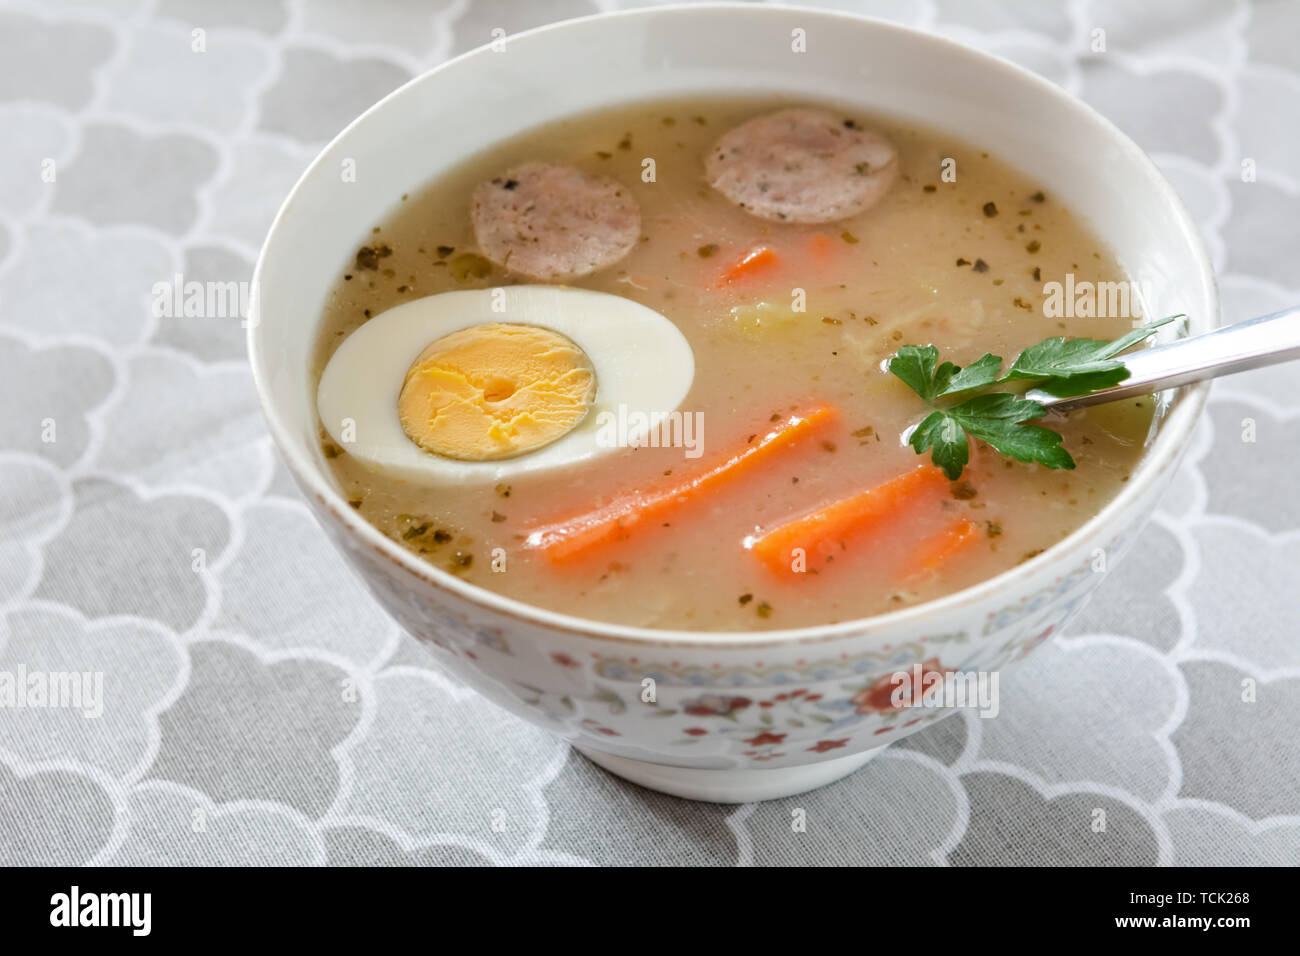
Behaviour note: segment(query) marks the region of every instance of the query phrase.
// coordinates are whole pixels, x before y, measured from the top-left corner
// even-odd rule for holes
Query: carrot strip
[[[697,474],[653,489],[626,494],[591,512],[534,529],[526,537],[527,546],[539,549],[553,562],[564,562],[606,544],[626,539],[635,527],[658,521],[681,506],[758,469],[765,461],[801,439],[822,429],[832,422],[838,414],[832,406],[817,406],[805,414],[790,416],[757,441]]]
[[[923,541],[913,554],[911,565],[916,569],[916,573],[928,573],[936,570],[954,556],[968,547],[978,539],[979,526],[968,517],[962,516],[938,533]]]
[[[744,255],[740,260],[725,271],[720,278],[719,285],[728,285],[743,279],[750,278],[771,270],[779,264],[780,258],[772,248],[767,246],[761,246],[753,249]]]
[[[824,560],[841,549],[848,538],[862,534],[889,520],[917,500],[932,495],[936,497],[948,486],[948,480],[941,470],[931,465],[921,465],[872,489],[838,501],[785,523],[746,541],[746,545],[773,571],[786,574],[795,573],[795,548],[802,549],[806,568],[814,557]]]

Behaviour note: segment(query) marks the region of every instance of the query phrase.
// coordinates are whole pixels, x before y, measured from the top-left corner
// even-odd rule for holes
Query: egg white
[[[407,302],[370,318],[337,348],[323,371],[317,391],[317,408],[323,425],[335,442],[353,456],[389,476],[431,483],[489,483],[522,473],[576,464],[614,450],[597,443],[601,412],[616,413],[620,405],[632,412],[672,412],[688,393],[694,377],[694,357],[688,341],[670,320],[650,308],[621,297],[589,290],[537,285],[521,285],[493,289],[449,292]],[[485,323],[516,323],[544,327],[568,337],[586,353],[596,374],[597,397],[583,421],[563,437],[539,449],[512,458],[481,462],[456,460],[425,451],[408,438],[400,422],[397,400],[410,365],[429,344],[447,334]],[[354,440],[345,440],[347,420],[354,422]]]

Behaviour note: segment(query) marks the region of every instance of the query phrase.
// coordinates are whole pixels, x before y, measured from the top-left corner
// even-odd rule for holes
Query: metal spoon
[[[1293,360],[1300,359],[1300,307],[1290,309],[1226,326],[1207,333],[1144,349],[1117,357],[1131,373],[1120,385],[1081,396],[1060,398],[1039,389],[1029,390],[1024,397],[1039,403],[1048,411],[1062,411],[1149,394],[1189,383]]]

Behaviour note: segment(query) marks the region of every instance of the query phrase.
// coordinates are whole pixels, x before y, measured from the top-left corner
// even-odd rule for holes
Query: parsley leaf
[[[1038,379],[1038,387],[1053,395],[1068,398],[1111,387],[1129,377],[1128,369],[1115,356],[1150,336],[1154,331],[1182,315],[1174,315],[1133,330],[1112,341],[1083,338],[1052,337],[1022,351],[1005,375],[1001,375],[1002,358],[988,353],[964,368],[947,361],[940,363],[938,349],[933,346],[904,346],[888,364],[888,369],[930,405],[956,394],[1014,380]],[[1073,469],[1076,463],[1062,444],[1062,436],[1049,428],[1025,423],[1044,415],[1043,406],[1012,392],[989,392],[931,412],[913,430],[907,441],[919,455],[929,450],[933,461],[952,481],[959,478],[970,458],[970,438],[981,439],[1003,455],[1025,462],[1035,462],[1054,469]]]
[[[1086,338],[1055,337],[1047,339],[1023,351],[1002,380],[1043,378],[1052,379],[1119,372],[1119,378],[1096,380],[1108,382],[1093,388],[1106,387],[1116,384],[1127,377],[1127,371],[1114,356],[1143,340],[1177,316],[1171,316],[1131,331],[1118,339],[1108,341]]]
[[[927,402],[959,392],[986,386],[999,381],[1002,358],[987,353],[964,369],[946,361],[936,367],[939,352],[933,345],[922,346],[903,346],[889,363],[889,370],[903,381]]]
[[[902,346],[889,364],[889,370],[911,388],[925,401],[932,402],[938,395],[938,389],[935,382],[935,367],[938,357],[938,349],[930,344],[926,346]],[[942,384],[946,386],[956,368],[952,363],[944,362]],[[954,371],[947,371],[950,367]]]
[[[957,372],[940,393],[940,397],[989,385],[999,381],[1002,362],[1001,357],[986,353],[984,356]]]
[[[1003,454],[1021,461],[1040,463],[1049,468],[1073,469],[1076,463],[1063,447],[1061,434],[1044,427],[1023,423],[1041,417],[1044,411],[1040,404],[1009,393],[991,393],[975,397],[944,412],[971,435],[984,441]]]
[[[1092,392],[1114,386],[1129,377],[1128,369],[1120,365],[1113,369],[1079,374],[1071,376],[1050,378],[1042,381],[1036,387],[1056,397],[1070,397],[1088,394]]]
[[[942,469],[950,480],[958,480],[969,459],[969,444],[967,434],[963,428],[944,411],[934,411],[915,428],[908,441],[919,455],[932,448],[932,459],[935,465]]]
[[[996,392],[975,397],[950,408],[933,412],[916,427],[908,442],[920,454],[931,448],[933,461],[952,480],[959,478],[969,458],[968,435],[983,440],[1000,453],[1024,462],[1036,462],[1050,468],[1074,469],[1076,463],[1061,445],[1062,435],[1045,427],[1023,424],[1044,414],[1042,405],[1009,393]]]

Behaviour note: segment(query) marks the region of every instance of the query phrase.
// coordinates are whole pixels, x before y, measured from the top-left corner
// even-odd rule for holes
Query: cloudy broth
[[[619,180],[641,205],[641,239],[618,264],[568,283],[632,299],[664,314],[683,332],[695,354],[695,380],[681,408],[702,426],[689,447],[627,448],[560,470],[519,475],[494,485],[439,486],[395,479],[374,471],[326,437],[326,459],[346,498],[365,518],[400,545],[477,585],[531,604],[587,618],[651,628],[745,630],[827,624],[894,610],[951,593],[1017,565],[1074,531],[1117,493],[1141,454],[1153,411],[1146,399],[1077,412],[1055,424],[1078,466],[1069,472],[1013,461],[976,442],[968,469],[927,516],[887,525],[808,573],[774,574],[744,548],[745,538],[837,499],[872,488],[926,461],[899,438],[927,409],[883,364],[901,345],[934,343],[944,357],[963,365],[989,351],[1008,357],[1052,334],[1112,339],[1133,327],[1130,317],[1046,317],[1044,286],[1050,282],[1115,282],[1127,278],[1104,245],[1069,211],[994,153],[915,126],[847,111],[845,117],[890,139],[898,150],[899,176],[882,200],[858,216],[817,226],[765,221],[740,209],[706,183],[702,159],[720,134],[747,119],[787,104],[770,100],[708,98],[633,105],[551,124],[493,148],[399,200],[338,279],[325,310],[317,372],[348,333],[391,306],[436,293],[527,282],[478,257],[467,206],[476,184],[530,159],[570,165]],[[835,424],[637,533],[558,566],[527,546],[526,535],[537,525],[594,508],[617,495],[694,474],[766,433],[776,421],[823,403],[838,409]],[[932,573],[918,574],[908,565],[917,540],[960,514],[978,524],[979,541]],[[750,249],[766,244],[785,252],[781,269],[742,283],[719,282],[722,272]]]

